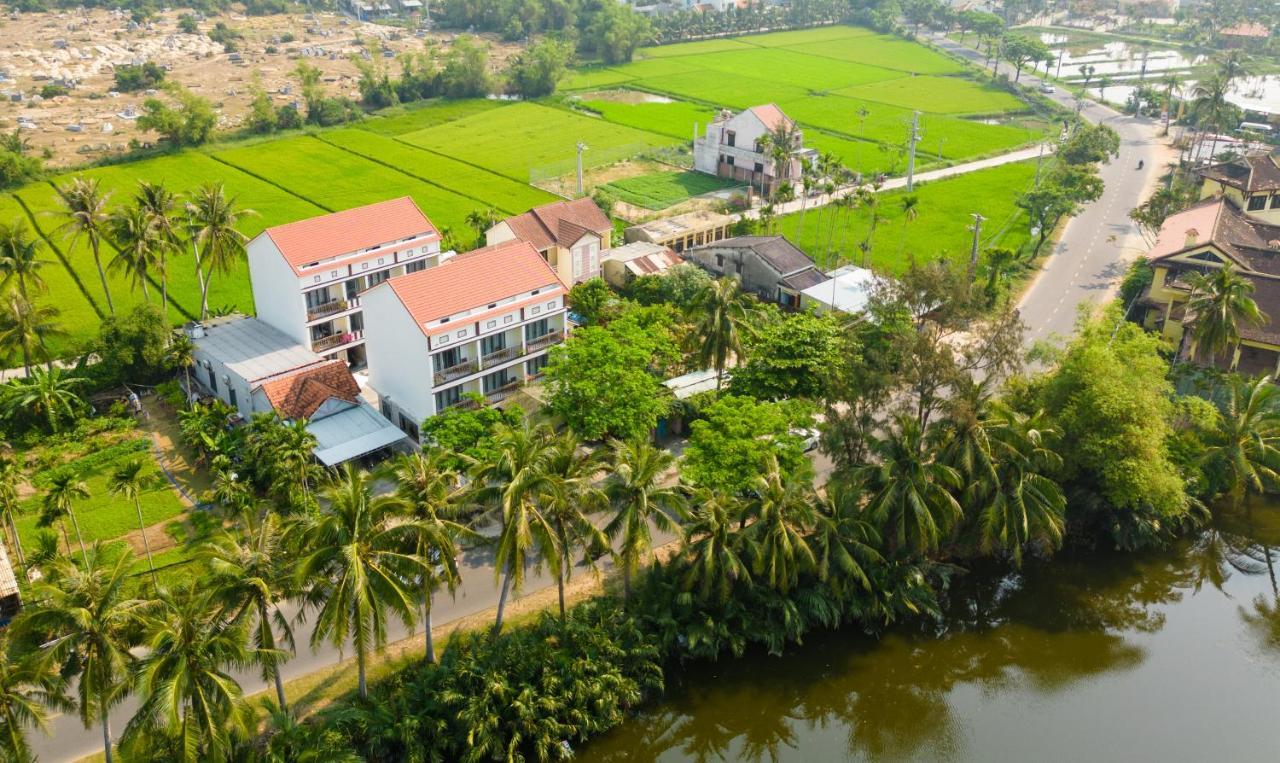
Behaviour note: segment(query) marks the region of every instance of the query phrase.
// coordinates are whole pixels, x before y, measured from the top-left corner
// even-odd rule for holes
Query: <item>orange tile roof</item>
[[[750,108],[749,111],[759,118],[770,131],[775,131],[784,126],[788,128],[794,127],[794,122],[775,104],[772,103]]]
[[[297,420],[310,418],[321,405],[332,397],[355,403],[360,391],[358,385],[343,360],[333,359],[263,383],[261,388],[274,409],[284,418]]]
[[[1269,37],[1269,30],[1265,25],[1254,22],[1243,22],[1239,24],[1220,30],[1220,34],[1224,36],[1263,38]]]
[[[264,232],[273,242],[296,272],[311,263],[412,237],[427,235],[438,239],[440,233],[410,197],[403,197],[267,228]]]
[[[554,284],[557,293],[566,288],[550,266],[528,241],[512,240],[459,255],[433,268],[392,278],[385,282],[394,292],[419,326],[438,319]]]
[[[554,244],[568,246],[579,240],[588,230],[602,236],[613,228],[608,218],[590,198],[582,198],[570,202],[560,201],[536,207],[525,213],[504,220],[518,239],[530,242],[539,250],[546,250]]]

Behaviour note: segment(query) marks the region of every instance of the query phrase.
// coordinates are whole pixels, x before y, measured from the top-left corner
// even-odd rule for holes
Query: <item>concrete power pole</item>
[[[968,278],[970,285],[974,282],[978,260],[981,229],[981,225],[985,218],[981,215],[977,213],[972,213],[974,224],[971,229],[973,230],[973,237],[969,262],[968,267]]]
[[[909,137],[908,160],[908,164],[906,182],[906,191],[909,193],[913,191],[915,161],[917,144],[920,140],[919,121],[920,111],[914,111],[912,117],[911,128]]]
[[[583,142],[580,141],[576,143],[577,157],[576,176],[577,174],[577,196],[580,197],[584,195],[583,158],[583,152],[589,147]]]

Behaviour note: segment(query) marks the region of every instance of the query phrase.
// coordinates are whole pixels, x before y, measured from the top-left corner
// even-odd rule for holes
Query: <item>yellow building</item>
[[[601,255],[611,247],[612,225],[609,219],[589,197],[568,202],[559,201],[537,207],[523,214],[504,219],[486,231],[486,245],[491,246],[513,240],[520,240],[530,242],[548,263],[564,283],[570,286],[601,275]]]
[[[1243,210],[1251,218],[1274,225],[1280,225],[1280,148],[1268,153],[1248,155],[1229,162],[1210,166],[1198,172],[1202,179],[1201,198],[1221,196],[1230,199],[1238,209]]]

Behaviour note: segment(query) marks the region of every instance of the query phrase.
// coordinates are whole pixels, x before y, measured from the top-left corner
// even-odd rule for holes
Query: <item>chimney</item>
[[[1186,236],[1184,246],[1189,247],[1196,245],[1199,239],[1199,233],[1197,229],[1193,228],[1186,229]]]

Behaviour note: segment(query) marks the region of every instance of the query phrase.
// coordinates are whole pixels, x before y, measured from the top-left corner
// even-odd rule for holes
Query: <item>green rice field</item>
[[[999,153],[1038,139],[1039,132],[1011,124],[987,124],[970,117],[1016,114],[1026,109],[1017,98],[986,83],[961,64],[922,45],[854,27],[836,26],[643,49],[632,64],[572,70],[560,86],[574,102],[432,101],[393,108],[348,127],[220,145],[83,171],[112,192],[112,207],[127,200],[139,180],[163,182],[180,194],[207,182],[222,183],[239,204],[257,212],[243,221],[243,233],[251,236],[272,225],[400,196],[410,195],[440,228],[465,229],[467,214],[483,207],[512,215],[557,198],[529,183],[572,174],[578,141],[587,144],[583,162],[589,167],[606,166],[651,150],[687,149],[696,124],[704,128],[720,108],[740,109],[773,101],[802,126],[807,144],[866,174],[903,169],[902,151],[912,110],[922,111],[918,168]],[[40,299],[57,307],[67,337],[52,343],[61,352],[94,335],[107,305],[87,245],[63,236],[54,185],[69,182],[69,174],[0,194],[0,220],[24,220],[45,239],[47,294]],[[613,182],[611,190],[632,203],[657,210],[720,186],[717,180],[673,171]],[[177,324],[198,312],[198,289],[190,257],[169,262],[170,319]],[[210,305],[252,311],[253,301],[244,263],[214,281]],[[107,277],[118,313],[143,300],[120,273]],[[942,239],[933,224],[911,226],[907,245]],[[961,187],[957,200],[981,199],[958,178],[920,191],[939,195],[944,187]],[[891,270],[897,254],[879,246],[872,261]],[[989,201],[1011,210],[1012,196]],[[116,254],[108,242],[102,257],[107,262]],[[807,222],[803,240],[815,246]],[[160,291],[153,278],[152,300]]]

